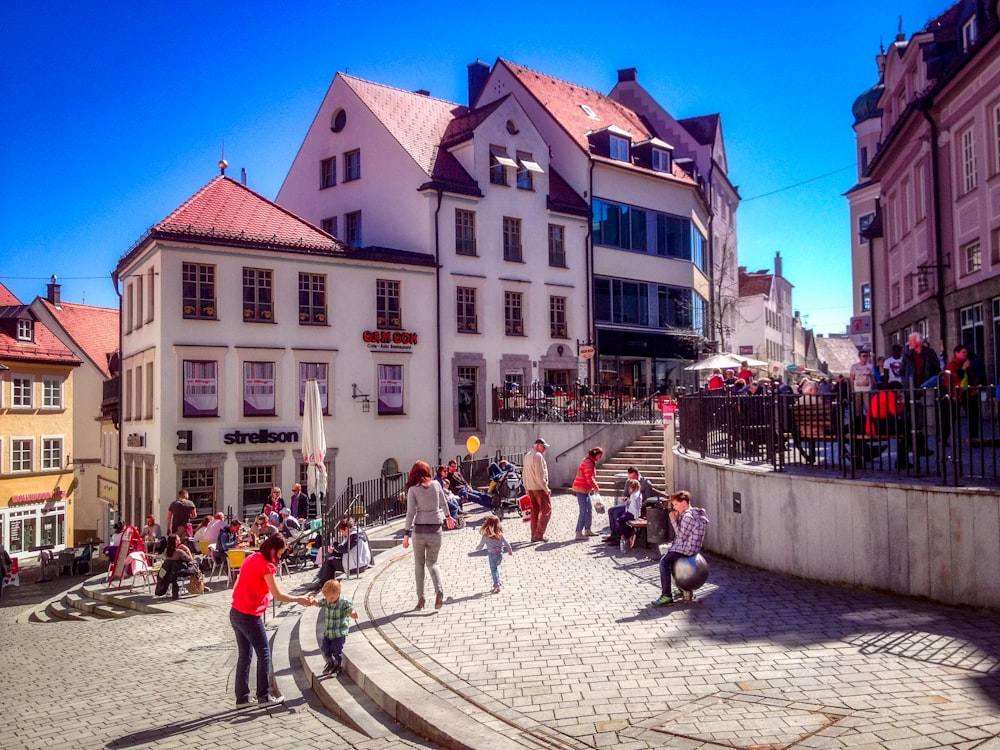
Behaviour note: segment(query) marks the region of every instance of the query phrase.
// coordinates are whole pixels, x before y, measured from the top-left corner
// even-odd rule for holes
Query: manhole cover
[[[799,703],[793,704],[772,699],[758,700],[734,697],[709,697],[681,706],[665,721],[649,728],[658,732],[735,748],[760,748],[777,749],[789,747],[804,738],[827,728],[846,716],[845,712],[819,706],[809,706]]]

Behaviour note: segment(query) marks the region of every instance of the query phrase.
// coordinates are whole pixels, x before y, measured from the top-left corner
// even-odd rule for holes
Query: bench
[[[647,533],[648,523],[647,519],[642,518],[640,519],[634,519],[626,522],[634,531],[637,536],[641,534],[644,549],[648,547],[648,538]]]
[[[846,425],[842,428],[834,422],[834,403],[831,398],[820,396],[804,396],[801,400],[792,405],[792,433],[796,446],[809,464],[815,463],[817,452],[816,444],[821,441],[837,441],[844,446],[844,458],[857,461],[859,468],[886,449],[879,436],[867,434],[862,423],[850,430]]]

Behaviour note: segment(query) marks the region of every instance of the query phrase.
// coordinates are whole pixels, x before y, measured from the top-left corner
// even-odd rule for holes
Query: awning
[[[517,168],[518,166],[515,160],[514,160],[508,156],[506,149],[498,146],[490,146],[490,154],[495,158],[497,162],[506,167]]]
[[[526,159],[522,159],[521,164],[526,170],[532,172],[543,173],[543,169],[535,162]]]

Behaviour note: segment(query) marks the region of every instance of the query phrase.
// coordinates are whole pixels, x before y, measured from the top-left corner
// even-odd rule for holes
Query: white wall
[[[993,491],[879,483],[742,469],[699,460],[687,454],[675,453],[676,487],[691,489],[694,504],[705,508],[710,520],[704,549],[751,566],[824,582],[891,592],[955,605],[1000,608],[1000,497]],[[741,493],[742,513],[733,512],[733,492]]]

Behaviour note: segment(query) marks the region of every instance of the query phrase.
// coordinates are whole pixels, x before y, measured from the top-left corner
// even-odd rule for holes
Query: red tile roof
[[[65,331],[103,373],[105,377],[111,377],[108,365],[108,357],[119,350],[119,310],[73,303],[61,302],[59,308],[44,298],[38,299],[59,323]]]
[[[593,131],[603,130],[613,125],[629,133],[633,144],[646,141],[657,136],[636,112],[600,92],[567,82],[500,58],[496,64],[504,66],[552,116],[585,153],[590,154],[590,144],[587,134]],[[625,162],[605,159],[610,165],[638,170],[663,178],[663,173],[638,167]],[[679,167],[673,165],[671,177],[693,184],[693,179]],[[591,118],[581,105],[585,105],[596,115],[597,119]]]
[[[22,304],[18,298],[4,285],[0,282],[0,306],[13,306]]]
[[[739,296],[743,297],[759,295],[769,296],[771,294],[773,275],[769,273],[747,273],[742,267],[739,271]]]
[[[249,247],[286,252],[328,255],[345,255],[350,250],[345,244],[291,212],[229,177],[217,176],[162,221],[156,224],[133,245],[119,261],[119,268],[150,238],[180,241],[196,241],[200,243],[233,247]]]
[[[453,119],[468,112],[466,107],[425,95],[410,92],[338,73],[343,82],[356,93],[359,98],[427,175],[431,177],[439,145]]]
[[[12,315],[5,317],[18,318],[30,317],[33,321],[33,342],[19,341],[14,334],[16,330],[16,323],[0,326],[0,359],[9,362],[60,364],[79,366],[81,362],[45,325],[37,321],[34,315],[0,282],[0,308],[6,307]]]

